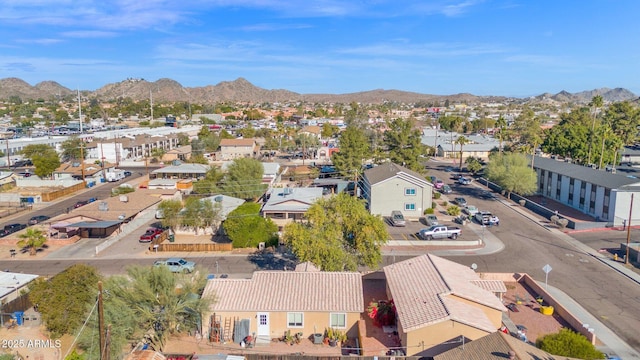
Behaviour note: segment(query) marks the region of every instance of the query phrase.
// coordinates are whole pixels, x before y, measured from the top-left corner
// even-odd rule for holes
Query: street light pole
[[[631,222],[633,207],[634,193],[632,193],[631,196],[630,206],[629,213],[629,217],[627,223],[627,230],[626,249],[625,260],[625,264],[629,264],[629,252],[630,238]]]

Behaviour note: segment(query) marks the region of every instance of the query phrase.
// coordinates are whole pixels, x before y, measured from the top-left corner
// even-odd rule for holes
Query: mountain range
[[[563,91],[556,94],[545,93],[537,96],[522,98],[499,96],[478,96],[466,93],[447,95],[436,95],[394,90],[378,89],[360,92],[343,94],[301,94],[283,89],[268,90],[256,86],[243,78],[202,87],[184,87],[175,80],[165,78],[152,82],[141,79],[130,79],[108,84],[94,91],[82,90],[81,94],[86,97],[95,98],[107,101],[121,97],[136,100],[144,100],[151,99],[155,102],[171,102],[180,101],[204,104],[229,101],[229,102],[272,103],[282,103],[302,101],[317,103],[348,103],[352,102],[369,103],[381,103],[387,101],[406,103],[424,102],[430,104],[441,104],[448,100],[452,103],[462,103],[471,104],[484,102],[549,103],[568,103],[587,104],[596,95],[602,96],[605,102],[614,102],[628,100],[635,101],[639,99],[637,95],[624,88],[602,88],[574,93]],[[76,90],[69,89],[54,81],[44,81],[33,86],[18,78],[0,78],[0,99],[8,99],[17,96],[23,100],[52,99],[76,96]]]

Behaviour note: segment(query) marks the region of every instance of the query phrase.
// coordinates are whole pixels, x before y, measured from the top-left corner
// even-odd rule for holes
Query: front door
[[[258,313],[257,314],[257,338],[260,339],[267,339],[267,341],[270,341],[270,332],[269,317],[269,313],[264,312],[260,312]]]

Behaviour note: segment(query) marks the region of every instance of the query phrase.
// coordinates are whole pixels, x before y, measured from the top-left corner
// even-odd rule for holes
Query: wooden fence
[[[166,252],[164,251],[183,252],[194,252],[217,251],[229,251],[233,250],[233,245],[230,243],[181,243],[166,242],[169,238],[169,232],[165,231],[158,237],[152,240],[152,241],[149,245],[149,251],[159,251]]]
[[[42,202],[49,202],[64,196],[72,194],[78,191],[83,190],[86,186],[84,182],[69,187],[41,194]]]

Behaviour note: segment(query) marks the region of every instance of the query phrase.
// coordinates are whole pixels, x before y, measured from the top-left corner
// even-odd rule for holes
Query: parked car
[[[454,174],[450,177],[454,180],[458,180],[462,177],[464,177],[461,174],[457,173]]]
[[[28,171],[24,171],[26,172],[22,172],[18,173],[19,176],[26,177],[30,177],[32,174]]]
[[[124,171],[124,173],[123,173],[125,177],[128,177],[132,175],[131,171]]]
[[[139,241],[140,242],[149,242],[153,241],[156,237],[160,236],[164,231],[164,230],[156,228],[148,228],[145,233],[140,236]]]
[[[13,223],[15,224],[11,224],[5,225],[3,229],[8,232],[8,234],[16,232],[26,228],[28,226],[25,224]]]
[[[443,194],[447,194],[452,193],[452,190],[450,186],[445,184],[440,190]]]
[[[154,266],[167,266],[170,271],[174,273],[192,273],[195,269],[195,263],[181,258],[170,258],[166,260],[158,260],[154,262]]]
[[[477,207],[473,205],[467,205],[464,209],[463,211],[467,214],[472,217],[476,215],[478,212],[479,211]]]
[[[78,208],[88,204],[96,201],[98,199],[94,197],[93,197],[86,200],[78,201],[74,206],[74,208]]]
[[[45,221],[51,218],[48,216],[42,215],[39,215],[31,217],[28,223],[31,225],[34,225]]]
[[[483,225],[487,225],[489,226],[494,225],[498,226],[499,224],[499,218],[491,213],[492,212],[484,211],[479,211],[475,216],[476,221],[480,224]]]
[[[436,179],[436,182],[435,180],[434,185],[436,189],[440,189],[444,186],[444,182],[440,179]]]
[[[473,179],[465,177],[461,177],[458,179],[458,183],[462,185],[467,185],[471,184],[472,180]]]
[[[424,240],[440,239],[445,238],[450,238],[454,240],[461,234],[461,229],[458,227],[453,227],[441,225],[435,225],[428,228],[420,230],[418,234],[419,237]]]
[[[467,202],[465,198],[463,197],[457,197],[454,199],[454,203],[460,207],[464,207],[463,208],[467,205]]]
[[[392,211],[391,214],[390,219],[393,226],[401,227],[406,226],[406,222],[404,217],[402,213],[399,211]]]
[[[437,216],[433,214],[429,214],[425,216],[425,221],[428,226],[438,225],[439,223]]]

